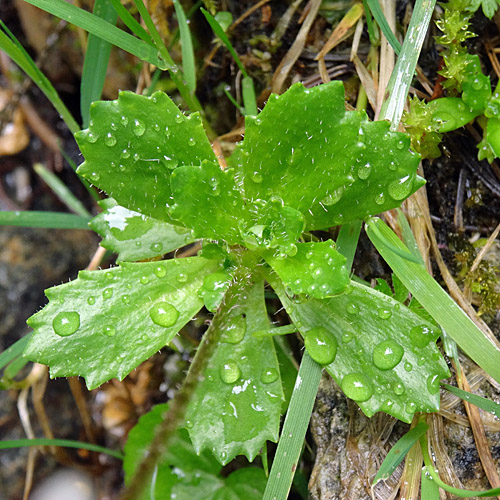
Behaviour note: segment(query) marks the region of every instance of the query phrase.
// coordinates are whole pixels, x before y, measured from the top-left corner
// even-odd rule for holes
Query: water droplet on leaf
[[[378,344],[373,351],[373,362],[375,366],[381,370],[389,370],[398,365],[402,358],[405,350],[396,342],[392,340],[388,340]]]
[[[433,338],[434,337],[434,333],[430,328],[425,325],[419,325],[411,328],[410,333],[410,339],[413,345],[417,347],[422,348],[426,347]]]
[[[332,363],[336,356],[338,344],[335,336],[324,327],[317,327],[306,332],[304,341],[306,349],[313,360],[320,364],[325,365]]]
[[[366,401],[372,397],[373,393],[373,388],[368,378],[362,374],[358,373],[352,373],[345,376],[342,380],[341,387],[346,396],[353,400],[358,402],[362,402]]]
[[[150,310],[150,316],[153,322],[158,325],[164,327],[168,327],[173,326],[176,322],[179,316],[179,311],[171,304],[167,302],[162,301],[155,304]]]
[[[63,337],[72,335],[79,329],[80,325],[80,318],[79,313],[74,311],[68,312],[62,312],[57,314],[54,318],[52,324],[55,333],[58,335]]]
[[[440,382],[439,377],[438,375],[432,375],[427,378],[427,387],[430,393],[433,394],[437,394],[439,391]]]
[[[227,384],[232,384],[236,382],[241,376],[241,372],[236,362],[232,361],[228,361],[223,363],[219,370],[219,374],[222,381]]]
[[[108,299],[112,297],[113,293],[113,289],[111,288],[107,288],[103,290],[102,295],[104,299]]]
[[[141,120],[137,119],[135,119],[133,123],[133,130],[134,134],[138,137],[142,136],[145,132],[146,128],[146,125]]]
[[[269,368],[271,369],[266,369],[263,373],[261,377],[261,382],[265,384],[268,384],[273,382],[277,380],[279,375],[278,371],[273,368]]]
[[[115,145],[117,141],[115,136],[113,134],[109,133],[108,133],[104,141],[106,145],[106,146],[111,147]]]
[[[163,278],[166,274],[167,271],[163,265],[158,265],[154,270],[154,274],[159,278]]]
[[[116,333],[116,329],[112,326],[106,326],[103,331],[104,334],[109,337],[113,337]]]
[[[413,180],[412,176],[408,175],[404,177],[391,182],[388,187],[388,192],[392,199],[399,201],[404,199],[410,194],[413,184]]]
[[[90,305],[94,305],[95,303],[95,297],[91,296],[90,295],[87,299],[87,303]]]

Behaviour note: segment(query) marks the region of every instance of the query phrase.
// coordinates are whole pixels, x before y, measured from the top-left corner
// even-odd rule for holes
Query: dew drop
[[[92,144],[96,142],[98,138],[98,135],[94,134],[93,132],[89,132],[87,135],[87,141]]]
[[[231,322],[224,328],[221,339],[224,342],[232,344],[237,344],[242,341],[246,333],[247,327],[246,318],[241,314],[236,314],[231,318]]]
[[[336,356],[338,344],[335,336],[324,327],[317,327],[306,332],[304,341],[306,349],[313,360],[322,365],[327,365],[333,362]]]
[[[194,138],[190,138],[188,142],[189,146],[195,146],[196,144],[196,140]]]
[[[388,340],[378,344],[373,351],[373,362],[375,366],[381,370],[389,370],[398,365],[402,358],[405,350],[396,342],[392,340]]]
[[[106,146],[111,147],[115,145],[117,141],[115,136],[113,134],[109,133],[106,136],[104,141]]]
[[[145,123],[138,119],[135,119],[133,123],[133,130],[134,134],[138,137],[141,137],[145,132],[146,128]]]
[[[95,182],[99,180],[100,179],[100,175],[96,172],[92,172],[90,175],[90,179]]]
[[[189,429],[193,428],[194,425],[192,421],[191,420],[187,420],[186,423],[186,427]]]
[[[179,273],[176,278],[179,283],[184,283],[186,282],[188,278],[187,274],[183,273]]]
[[[148,284],[149,282],[150,281],[148,276],[144,275],[140,278],[140,283],[144,285]]]
[[[410,331],[410,340],[414,346],[419,348],[423,348],[427,346],[434,336],[434,332],[429,328],[425,325],[419,325],[414,327]]]
[[[396,144],[397,149],[402,150],[405,146],[405,142],[403,140],[399,140]]]
[[[123,295],[122,298],[122,302],[126,304],[128,304],[130,301],[130,297],[127,295]]]
[[[162,265],[158,265],[154,270],[154,274],[159,278],[163,278],[166,274],[166,270],[164,266]]]
[[[382,308],[378,310],[378,317],[382,319],[389,319],[392,315],[392,311],[388,309]]]
[[[385,201],[385,194],[386,193],[382,192],[377,195],[376,194],[375,200],[374,200],[377,205],[383,205]]]
[[[427,387],[430,393],[433,394],[437,394],[439,391],[440,382],[439,377],[438,375],[430,375],[427,379]]]
[[[393,161],[391,161],[388,166],[389,168],[389,170],[394,171],[397,169],[397,166],[395,162]]]
[[[160,253],[161,252],[163,248],[163,244],[158,242],[150,245],[150,249],[151,251]]]
[[[358,402],[362,402],[366,401],[371,398],[373,392],[373,388],[368,378],[362,374],[358,373],[352,373],[345,376],[342,380],[341,387],[346,396],[353,400]]]
[[[279,375],[278,371],[273,368],[269,368],[271,369],[267,369],[262,373],[261,380],[262,383],[267,384],[271,383],[277,380]]]
[[[366,179],[370,176],[371,172],[371,165],[368,161],[367,163],[359,167],[357,172],[358,176],[361,180],[365,180]]]
[[[94,305],[95,303],[95,297],[91,296],[90,295],[87,299],[87,303],[90,305]]]
[[[128,117],[126,115],[122,115],[120,121],[121,119],[121,122],[123,126],[127,126],[129,122]]]
[[[344,343],[348,343],[352,341],[354,337],[354,333],[349,331],[345,331],[342,335],[342,342]]]
[[[219,375],[222,381],[227,384],[232,384],[236,382],[241,376],[241,372],[236,362],[230,360],[222,364],[219,371]]]
[[[175,122],[178,124],[182,123],[183,119],[182,114],[178,113],[177,113],[175,117]]]
[[[346,308],[347,313],[354,316],[354,315],[358,315],[360,312],[360,310],[357,304],[353,303],[349,303]]]
[[[112,297],[113,293],[113,289],[111,288],[105,288],[102,293],[103,299],[109,299]]]
[[[416,404],[413,402],[408,402],[405,406],[405,411],[408,413],[413,414],[416,410]]]
[[[334,205],[339,202],[342,197],[344,190],[345,189],[341,186],[325,196],[322,200],[321,203],[326,206],[330,206]]]
[[[257,171],[255,171],[251,176],[251,180],[256,183],[258,184],[262,183],[263,179],[263,177],[261,173]]]
[[[162,301],[157,303],[151,308],[149,313],[151,318],[154,323],[160,326],[164,327],[168,327],[172,326],[176,323],[179,316],[179,312],[172,304]]]
[[[483,84],[479,78],[475,78],[472,83],[472,86],[474,90],[480,90],[483,86]]]
[[[112,337],[116,334],[116,330],[115,327],[111,326],[106,326],[103,331],[104,335],[109,336],[107,337]]]
[[[413,368],[413,365],[409,362],[405,362],[404,364],[404,368],[407,372],[411,372]]]
[[[402,383],[398,383],[394,385],[393,389],[395,394],[399,396],[403,395],[405,391],[405,387]]]
[[[123,149],[120,155],[121,158],[124,159],[128,159],[130,156],[130,152],[127,148]]]
[[[410,194],[413,184],[413,180],[412,176],[408,175],[406,176],[391,182],[388,187],[388,192],[391,198],[397,201],[403,200]]]
[[[63,337],[72,335],[79,329],[80,325],[80,318],[79,313],[74,311],[68,312],[62,312],[57,314],[54,318],[52,324],[55,333],[58,335]]]

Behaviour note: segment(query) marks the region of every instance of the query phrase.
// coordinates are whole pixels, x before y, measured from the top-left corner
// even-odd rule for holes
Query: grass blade
[[[427,473],[426,469],[422,469],[421,474],[421,498],[427,500],[440,500],[439,492],[439,488],[438,486]]]
[[[336,241],[337,251],[346,257],[347,260],[346,265],[348,269],[352,268],[354,258],[362,225],[361,220],[342,225]]]
[[[412,429],[396,442],[387,455],[373,480],[372,485],[376,485],[381,480],[388,479],[405,457],[412,447],[427,430],[429,426],[424,422],[420,422]]]
[[[322,367],[310,358],[308,353],[304,352],[294,389],[271,470],[264,495],[262,500],[285,500],[288,496],[301,452],[322,373]]]
[[[83,124],[83,128],[87,128],[89,121],[89,116],[90,104],[96,100],[100,99],[106,75],[112,44],[92,34],[88,37],[87,47],[83,67],[81,86],[80,106]],[[117,19],[117,13],[112,4],[107,0],[96,0],[94,5],[93,14],[98,17],[115,26]]]
[[[370,239],[382,256],[405,286],[434,319],[458,345],[465,353],[496,380],[500,383],[500,350],[490,341],[453,300],[427,272],[423,266],[413,261],[413,256],[395,234],[379,218],[371,218],[366,224],[366,231]],[[411,259],[404,256],[406,253]],[[398,252],[392,251],[394,247]]]
[[[396,54],[399,55],[401,50],[401,45],[394,34],[389,26],[387,21],[383,13],[380,5],[378,0],[366,0],[366,4],[368,5],[370,11],[381,30],[384,35]],[[368,12],[366,18],[369,18]]]
[[[27,2],[51,14],[77,26],[102,39],[126,51],[142,60],[150,63],[162,69],[166,69],[166,63],[159,58],[157,49],[140,40],[111,24],[88,12],[62,0],[24,0]]]
[[[242,78],[242,93],[245,116],[250,115],[255,117],[258,113],[255,91],[253,79],[249,76]]]
[[[443,384],[443,387],[453,394],[457,396],[463,400],[476,406],[488,412],[494,414],[498,418],[500,418],[500,404],[472,393],[468,392],[456,387],[452,386],[448,384]]]
[[[123,22],[130,30],[133,33],[140,38],[149,45],[154,47],[154,43],[151,38],[151,37],[143,27],[135,19],[130,13],[122,4],[119,0],[110,0],[110,1],[117,13],[120,18]]]
[[[91,219],[88,217],[83,217],[79,215],[68,214],[59,212],[31,211],[2,211],[0,214],[0,225],[41,228],[64,229],[83,229],[90,230],[88,224]]]
[[[191,35],[187,19],[179,0],[173,0],[175,11],[177,16],[181,43],[182,57],[182,61],[184,76],[189,89],[193,94],[196,90],[196,72],[194,52]]]
[[[34,439],[28,439],[10,440],[0,441],[0,449],[11,449],[35,446],[55,446],[72,448],[83,449],[109,455],[123,461],[123,456],[120,452],[89,443],[71,440],[60,439],[36,438]]]
[[[37,174],[41,177],[57,196],[68,208],[76,214],[86,218],[90,219],[92,216],[83,205],[80,200],[77,199],[64,183],[53,173],[48,170],[41,164],[35,164],[33,168]]]
[[[78,124],[60,98],[57,92],[45,75],[41,71],[26,51],[17,40],[4,23],[0,19],[0,48],[27,74],[46,96],[58,112],[72,133],[75,133],[81,129]]]
[[[0,355],[0,369],[2,369],[9,363],[17,357],[23,353],[24,349],[32,334],[31,332],[20,339],[3,351]]]
[[[416,0],[415,7],[411,19],[407,34],[403,43],[402,49],[390,78],[387,88],[388,97],[384,102],[381,109],[380,116],[381,120],[386,119],[390,121],[392,130],[396,130],[398,126],[408,94],[409,88],[415,72],[416,66],[436,2],[436,0]],[[369,4],[373,3],[378,5],[378,0],[369,0]]]

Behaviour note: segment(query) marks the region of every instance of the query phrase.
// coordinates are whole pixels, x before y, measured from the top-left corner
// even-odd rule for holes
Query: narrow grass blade
[[[404,40],[402,49],[390,78],[387,88],[388,97],[384,102],[381,109],[380,120],[386,119],[390,121],[392,130],[396,130],[400,121],[409,90],[410,85],[414,75],[416,66],[432,15],[437,0],[417,0],[414,9],[406,36]],[[378,0],[368,0],[370,8],[372,3],[378,5]]]
[[[413,256],[395,234],[379,218],[372,218],[367,222],[366,229],[368,236],[379,252],[405,286],[434,319],[458,345],[465,353],[496,380],[500,383],[500,350],[490,341],[453,300],[427,272],[423,266],[413,261]],[[396,253],[392,248],[398,249]],[[406,253],[410,258],[405,257]]]
[[[13,380],[16,375],[30,362],[22,356],[20,356],[15,359],[5,368],[4,373],[2,379],[5,380]]]
[[[395,53],[399,55],[401,50],[401,45],[394,34],[389,26],[387,21],[383,13],[378,0],[366,0],[366,4],[368,5],[369,9],[387,40],[395,52]],[[368,12],[367,14],[367,20],[368,18]]]
[[[476,406],[494,415],[498,418],[500,418],[500,404],[495,403],[495,402],[477,395],[447,384],[443,384],[443,387],[453,394],[459,397],[463,400]]]
[[[253,79],[249,76],[247,76],[242,79],[242,93],[245,115],[257,116],[258,112],[255,91]]]
[[[89,443],[71,440],[59,439],[36,438],[34,439],[28,439],[10,440],[0,441],[0,449],[11,449],[35,446],[55,446],[72,448],[83,449],[109,455],[123,461],[123,456],[120,452],[107,448]]]
[[[120,18],[123,22],[130,30],[133,33],[140,38],[149,45],[154,47],[154,43],[151,38],[151,37],[147,32],[141,25],[130,13],[122,4],[119,0],[110,0],[110,1]]]
[[[440,500],[439,488],[437,484],[432,479],[428,474],[426,470],[422,468],[421,475],[421,498],[427,500]]]
[[[35,164],[33,167],[35,171],[47,184],[62,202],[72,211],[76,214],[86,218],[91,218],[92,216],[83,205],[60,179],[53,173],[48,170],[41,164]]]
[[[184,76],[189,89],[193,94],[196,90],[196,70],[194,53],[192,40],[187,19],[179,0],[173,0],[174,5],[178,21],[181,43],[182,57],[182,61]]]
[[[144,61],[148,62],[162,69],[166,69],[166,63],[159,58],[157,49],[140,40],[98,17],[63,0],[25,0],[26,2],[36,6],[49,13],[81,28],[107,41]]]
[[[72,133],[76,133],[80,128],[78,124],[60,98],[57,92],[50,82],[40,70],[26,51],[17,40],[4,23],[0,19],[0,48],[27,74],[46,96],[58,112]]]
[[[310,358],[307,352],[304,353],[288,410],[264,495],[262,500],[286,500],[290,489],[301,452],[322,373],[322,367]]]
[[[5,366],[23,353],[24,349],[32,334],[31,332],[20,339],[10,346],[0,354],[0,369],[3,369]]]
[[[354,258],[362,225],[361,220],[342,225],[336,241],[337,251],[343,255],[347,260],[346,265],[348,269],[352,268]]]
[[[89,114],[90,104],[101,97],[109,61],[111,47],[110,43],[90,33],[88,40],[83,67],[81,86],[80,106],[83,124],[83,128],[87,128],[89,120]],[[98,17],[115,26],[117,19],[117,13],[112,4],[107,0],[96,0],[94,4],[93,14]]]
[[[402,232],[403,241],[420,264],[425,265],[423,260],[416,241],[410,226],[402,210],[398,208],[396,210],[398,217],[398,219]]]
[[[412,447],[427,430],[429,426],[424,422],[420,422],[400,439],[396,443],[391,449],[385,458],[376,475],[371,485],[377,484],[381,480],[388,479],[405,457]]]
[[[81,217],[83,216],[56,212],[34,211],[0,211],[0,225],[24,227],[53,228],[51,229],[83,229],[90,230],[87,224],[91,221],[90,217]]]

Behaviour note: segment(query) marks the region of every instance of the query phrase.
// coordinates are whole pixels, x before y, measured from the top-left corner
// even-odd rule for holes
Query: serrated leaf
[[[239,283],[237,292],[228,291],[223,304],[213,322],[211,328],[219,328],[222,342],[217,344],[205,370],[203,380],[198,384],[187,412],[187,425],[195,450],[210,449],[222,465],[226,464],[238,454],[243,454],[252,461],[266,440],[277,441],[279,433],[280,412],[283,398],[279,368],[272,338],[254,338],[253,332],[270,328],[265,307],[263,282],[259,280],[254,283]]]
[[[270,275],[269,279],[290,317],[303,335],[314,328],[322,328],[335,337],[338,346],[335,360],[324,368],[340,385],[348,397],[353,398],[368,417],[381,410],[406,422],[411,422],[414,412],[421,411],[430,412],[439,410],[439,380],[449,376],[446,364],[435,344],[439,331],[392,298],[365,286],[352,282],[345,293],[335,297],[320,300],[312,299],[299,303],[292,302],[276,279]]]
[[[219,262],[195,257],[158,262],[140,263],[124,263],[110,270],[96,271],[81,271],[75,281],[46,290],[49,303],[44,309],[30,318],[27,323],[35,330],[25,351],[25,356],[32,361],[48,365],[52,377],[77,375],[85,377],[88,389],[92,389],[114,377],[121,380],[137,366],[171,341],[177,332],[196,314],[203,304],[197,293],[203,282],[204,277],[218,269]]]
[[[270,200],[273,196],[283,200],[285,204],[301,212],[306,220],[306,229],[321,229],[364,218],[369,214],[382,212],[400,205],[401,201],[419,188],[423,182],[415,175],[420,158],[409,151],[409,140],[405,135],[390,131],[388,122],[370,122],[364,112],[345,112],[343,83],[336,81],[307,90],[302,84],[295,84],[281,96],[272,95],[261,113],[256,117],[247,117],[244,141],[230,158],[229,163],[235,170],[236,180],[247,200]]]
[[[483,74],[480,72],[473,72],[467,75],[462,84],[463,93],[462,98],[463,102],[474,112],[483,112],[485,109],[491,96],[491,87],[490,78]]]
[[[98,203],[103,208],[103,212],[96,216],[90,223],[90,227],[102,237],[101,246],[118,254],[118,261],[136,261],[148,259],[162,255],[195,241],[191,231],[183,227],[173,225],[133,211],[120,206],[111,197]]]
[[[187,166],[176,168],[171,177],[171,186],[174,203],[171,208],[171,216],[186,226],[192,228],[196,236],[202,238],[223,239],[230,244],[238,244],[243,242],[238,229],[240,223],[244,220],[249,219],[249,214],[245,209],[241,194],[236,188],[232,170],[228,169],[223,171],[218,164],[205,162],[200,166]]]
[[[265,255],[265,259],[276,272],[286,287],[290,290],[292,294],[305,295],[316,298],[323,298],[336,295],[342,292],[350,281],[349,272],[346,266],[346,258],[336,251],[332,241],[320,242],[300,243],[296,246],[297,254],[285,258],[277,257],[271,254]]]
[[[89,129],[79,132],[75,136],[85,160],[78,170],[81,175],[112,197],[122,206],[160,220],[171,222],[167,206],[171,199],[169,176],[174,168],[184,165],[200,165],[204,159],[217,164],[215,157],[205,133],[198,113],[185,116],[167,95],[161,92],[155,92],[150,98],[129,92],[120,92],[118,100],[112,101],[100,101],[92,104],[90,112],[91,121]]]
[[[435,132],[444,133],[460,128],[468,123],[482,112],[469,109],[461,99],[456,97],[445,97],[443,98],[436,99],[428,103],[428,112],[432,118],[432,122]]]
[[[215,500],[219,499],[244,500],[262,497],[266,483],[264,471],[254,467],[250,467],[238,470],[223,479],[220,474],[221,467],[209,451],[197,455],[190,442],[187,431],[180,428],[171,439],[169,447],[158,465],[154,492],[157,499],[172,498],[179,500],[189,500],[198,499]],[[125,455],[123,464],[125,475],[125,484],[129,483],[152,441],[154,437],[155,427],[161,422],[168,405],[162,404],[154,407],[152,411],[141,417],[138,423],[130,432],[124,450]],[[144,499],[149,498],[149,494],[145,494]]]

